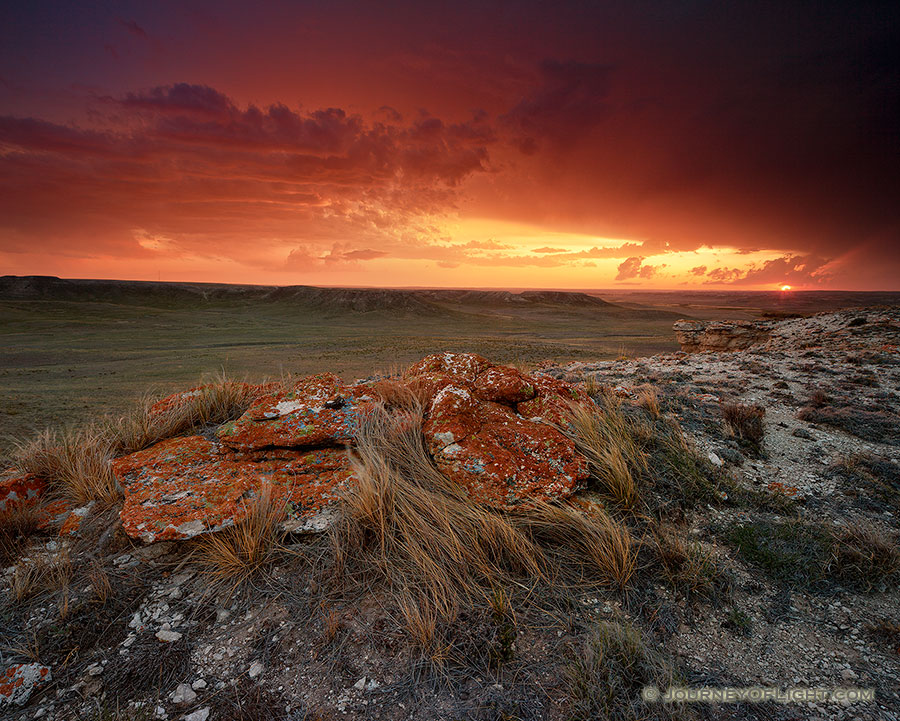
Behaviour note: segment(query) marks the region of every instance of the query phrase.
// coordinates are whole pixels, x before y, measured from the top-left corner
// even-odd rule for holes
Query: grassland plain
[[[60,299],[0,297],[0,454],[10,451],[12,438],[23,438],[49,425],[76,424],[105,413],[120,411],[146,392],[165,393],[194,384],[204,376],[225,370],[230,376],[255,380],[287,374],[305,374],[331,370],[351,380],[443,350],[478,353],[497,361],[530,364],[547,359],[559,361],[612,358],[622,354],[645,355],[677,349],[670,328],[678,313],[546,301],[507,303],[490,297],[389,306],[385,309],[359,310],[346,304],[248,296],[206,299],[199,295],[142,293],[140,288],[124,297],[98,292]]]
[[[81,423],[106,413],[118,413],[146,393],[168,393],[220,372],[252,380],[328,370],[352,380],[441,351],[474,352],[498,362],[532,365],[549,359],[557,363],[653,355],[677,350],[671,324],[678,318],[758,317],[761,312],[809,312],[855,305],[900,302],[900,294],[834,293],[641,293],[625,291],[606,295],[614,304],[584,293],[336,289],[110,281],[76,281],[47,277],[3,276],[0,287],[0,461],[11,449],[14,438],[25,438],[46,427]]]

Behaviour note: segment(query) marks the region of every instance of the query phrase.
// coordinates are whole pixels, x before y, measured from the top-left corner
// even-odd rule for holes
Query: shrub
[[[642,689],[649,685],[655,686],[663,692],[674,683],[675,676],[671,663],[665,658],[647,647],[636,629],[630,626],[612,622],[601,622],[590,630],[576,651],[575,657],[567,670],[566,679],[569,693],[572,699],[572,716],[577,719],[601,719],[619,720],[671,718],[674,711],[669,705],[661,703],[648,704],[641,700]]]
[[[764,436],[764,427],[763,418],[766,411],[761,406],[731,403],[722,405],[722,414],[729,434],[737,439],[753,450],[757,451],[761,448]]]

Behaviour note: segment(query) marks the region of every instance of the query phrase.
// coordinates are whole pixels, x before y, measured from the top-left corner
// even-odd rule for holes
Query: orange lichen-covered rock
[[[485,400],[506,403],[518,403],[534,398],[536,392],[533,380],[514,368],[501,366],[494,366],[480,373],[473,384],[473,389],[476,395]]]
[[[405,379],[408,384],[416,384],[418,388],[425,390],[424,395],[429,402],[442,388],[451,383],[469,388],[480,398],[496,402],[514,404],[534,397],[535,391],[532,380],[514,368],[495,365],[479,355],[464,353],[444,353],[428,356],[412,366],[405,374]]]
[[[61,536],[75,536],[81,529],[82,524],[94,508],[95,502],[91,501],[84,505],[80,506],[68,499],[60,498],[43,503],[40,507],[37,528],[45,532],[54,532]]]
[[[406,371],[405,376],[410,377],[436,373],[450,376],[454,381],[469,384],[474,383],[480,373],[494,365],[478,354],[446,352],[427,356],[413,365]]]
[[[47,487],[46,481],[33,474],[19,472],[15,469],[10,469],[0,476],[0,516],[17,509],[35,505],[46,491]]]
[[[369,385],[346,386],[336,375],[324,373],[302,379],[289,390],[268,395],[261,398],[238,419],[220,426],[217,435],[222,442],[235,449],[252,450],[270,447],[303,447],[342,444],[351,441],[358,427],[360,415],[377,399]]]
[[[29,663],[27,664],[18,664],[8,667],[4,672],[0,673],[0,709],[14,705],[21,706],[27,702],[34,690],[43,684],[51,680],[52,674],[50,668],[37,663]]]
[[[333,501],[341,487],[353,477],[352,469],[346,454],[337,449],[302,451],[281,449],[252,452],[236,452],[200,435],[163,441],[145,450],[113,461],[113,469],[125,492],[125,500],[121,515],[124,529],[130,535],[148,542],[185,538],[225,528],[244,518],[265,485],[270,485],[274,498],[285,500],[291,530],[303,530],[307,521],[314,526],[316,517]]]
[[[550,426],[523,419],[507,406],[482,399],[464,385],[451,384],[443,388],[433,399],[423,430],[428,447],[438,467],[450,478],[464,487],[472,500],[502,508],[514,507],[532,500],[550,500],[567,497],[579,489],[588,476],[587,461],[576,452],[572,441]]]
[[[580,388],[545,375],[537,374],[530,377],[536,390],[536,395],[533,399],[518,403],[517,410],[520,415],[526,418],[547,422],[560,426],[565,426],[567,415],[572,404],[594,405],[588,394]]]

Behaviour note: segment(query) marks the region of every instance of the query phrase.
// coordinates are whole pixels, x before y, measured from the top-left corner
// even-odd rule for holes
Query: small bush
[[[675,676],[671,663],[661,655],[646,647],[638,631],[632,626],[609,622],[600,622],[585,637],[565,675],[572,704],[572,717],[576,719],[608,719],[612,721],[640,719],[664,719],[673,717],[674,709],[663,703],[647,704],[641,698],[642,689],[649,685],[655,686],[663,692],[674,683]]]
[[[870,526],[856,523],[840,528],[833,532],[829,559],[826,572],[844,584],[864,590],[870,590],[900,574],[900,549],[895,541],[887,537]]]
[[[764,437],[764,425],[763,421],[765,410],[760,406],[731,403],[722,405],[722,414],[729,434],[749,448],[758,452],[762,445]]]

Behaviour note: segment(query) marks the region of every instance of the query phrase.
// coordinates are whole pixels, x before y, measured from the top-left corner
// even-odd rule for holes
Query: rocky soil
[[[820,541],[830,530],[863,527],[896,546],[900,518],[900,309],[874,308],[765,322],[764,327],[681,327],[689,353],[560,366],[548,361],[530,374],[465,354],[430,355],[399,378],[370,378],[349,385],[326,373],[280,388],[259,386],[252,406],[239,419],[161,442],[112,463],[125,497],[121,507],[55,501],[44,508],[39,530],[6,557],[0,608],[0,714],[3,718],[98,719],[574,719],[573,662],[593,626],[604,621],[633,625],[655,651],[668,656],[683,685],[874,688],[876,700],[863,703],[746,704],[677,708],[673,713],[698,718],[900,719],[900,599],[896,574],[864,580],[829,574]],[[458,619],[444,655],[417,651],[379,588],[339,592],[325,588],[321,571],[329,546],[325,530],[341,512],[341,495],[357,481],[349,459],[360,417],[389,394],[412,394],[425,408],[424,443],[435,466],[477,503],[504,513],[539,501],[606,503],[592,484],[587,462],[565,430],[565,409],[614,394],[637,413],[657,399],[663,417],[677,419],[716,487],[713,495],[655,506],[657,517],[715,566],[715,592],[696,594],[665,580],[647,555],[627,592],[591,588],[523,608],[512,623],[489,610]],[[264,485],[289,503],[284,552],[266,575],[236,589],[214,585],[193,555],[197,540],[241,522]],[[65,590],[16,601],[15,584],[30,565],[56,566],[63,557],[77,569]],[[3,480],[0,513],[50,495],[52,481],[9,471]],[[724,421],[731,406],[761,409],[762,439]],[[187,401],[196,390],[164,400],[156,411]],[[664,713],[659,706],[643,706],[647,716]],[[661,480],[647,495],[667,493]]]

